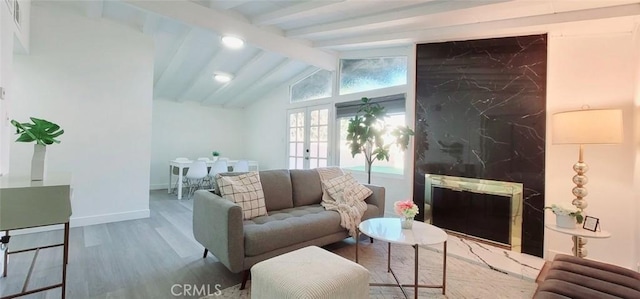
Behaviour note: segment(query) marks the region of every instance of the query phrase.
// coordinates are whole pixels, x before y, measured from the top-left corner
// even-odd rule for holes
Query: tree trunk
[[[371,171],[372,161],[366,161],[365,166],[367,174],[367,184],[371,184]]]

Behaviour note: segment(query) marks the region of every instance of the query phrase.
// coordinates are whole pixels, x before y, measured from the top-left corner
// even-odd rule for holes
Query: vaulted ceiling
[[[605,25],[576,27],[592,34],[613,23],[618,30],[630,32],[637,26],[640,9],[639,1],[615,0],[590,1],[562,0],[448,0],[396,1],[374,0],[252,1],[182,0],[128,1],[93,0],[89,1],[62,1],[56,4],[70,6],[92,18],[102,18],[135,28],[151,36],[155,42],[154,98],[183,102],[188,101],[227,107],[245,107],[277,88],[303,78],[319,69],[335,70],[340,57],[347,51],[399,47],[408,47],[415,43],[547,32],[554,28],[560,28],[566,24],[594,20]],[[247,42],[242,49],[229,49],[221,45],[220,40],[222,34],[230,34],[242,37]],[[234,79],[227,83],[212,81],[212,75],[218,71],[233,74]]]

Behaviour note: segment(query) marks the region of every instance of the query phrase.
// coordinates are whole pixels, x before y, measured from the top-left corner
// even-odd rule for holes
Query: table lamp
[[[553,116],[552,136],[553,144],[579,144],[579,155],[578,162],[573,165],[573,170],[577,173],[572,179],[576,186],[572,191],[573,195],[577,197],[571,203],[582,211],[589,205],[585,198],[588,194],[586,187],[588,180],[585,174],[588,170],[588,165],[584,162],[583,151],[583,144],[612,144],[621,143],[623,139],[623,122],[622,111],[619,109],[583,109],[585,110],[570,111],[555,113]]]

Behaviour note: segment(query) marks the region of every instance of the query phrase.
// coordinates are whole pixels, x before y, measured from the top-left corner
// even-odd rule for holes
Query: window
[[[332,94],[333,73],[326,70],[320,70],[298,82],[292,85],[290,94],[291,98],[291,102],[298,102],[311,100],[330,97]]]
[[[360,100],[343,103],[336,103],[336,110],[337,126],[339,129],[338,164],[341,168],[359,171],[365,171],[365,165],[364,154],[358,154],[354,157],[352,157],[346,138],[349,120],[357,113],[360,105]],[[405,120],[405,94],[396,95],[372,99],[372,102],[378,103],[384,107],[387,114],[386,123],[392,127],[402,126],[406,125]],[[372,166],[372,173],[383,173],[404,175],[404,152],[400,150],[397,146],[393,145],[390,149],[390,161],[382,160],[383,161],[375,160]],[[395,138],[389,134],[384,139],[391,144]]]
[[[360,59],[342,59],[340,67],[340,94],[347,94],[407,84],[407,56],[401,56],[399,57],[387,57]]]

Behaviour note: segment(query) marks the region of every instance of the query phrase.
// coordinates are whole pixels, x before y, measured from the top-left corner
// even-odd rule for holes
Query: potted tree
[[[363,97],[361,106],[355,116],[349,120],[347,131],[347,144],[350,148],[351,153],[353,157],[358,154],[363,153],[365,157],[365,169],[368,176],[367,183],[371,184],[371,166],[375,160],[389,160],[390,148],[393,144],[397,146],[403,151],[407,149],[410,139],[414,134],[413,130],[406,126],[402,126],[391,129],[385,122],[385,118],[387,114],[384,107],[376,103],[372,103],[369,98]],[[389,132],[395,137],[395,141],[387,143],[383,137]]]
[[[34,181],[40,181],[44,179],[45,169],[46,146],[55,143],[60,143],[60,141],[55,138],[65,133],[57,124],[41,119],[30,117],[32,123],[20,123],[15,120],[11,120],[11,124],[16,127],[16,134],[20,135],[16,140],[16,142],[35,142],[31,168],[31,179]]]

